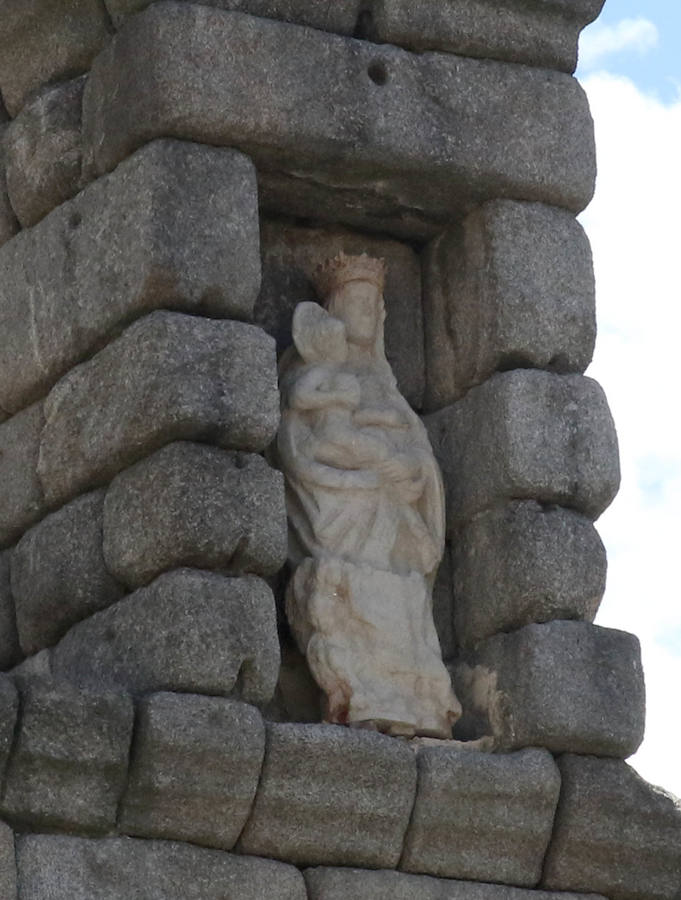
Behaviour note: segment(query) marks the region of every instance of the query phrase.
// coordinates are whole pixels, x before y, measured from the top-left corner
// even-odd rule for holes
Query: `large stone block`
[[[598,533],[589,519],[571,510],[553,506],[543,506],[533,501],[516,501],[501,507],[481,512],[462,528],[452,544],[453,566],[453,603],[456,634],[459,645],[469,647],[499,632],[515,630],[531,623],[541,623],[557,619],[593,621],[605,589],[607,565],[606,552]]]
[[[82,99],[85,77],[47,87],[28,103],[8,127],[5,140],[6,145],[7,187],[13,209],[23,227],[32,226],[58,205],[76,194],[81,186],[81,119]]]
[[[576,68],[578,36],[582,28],[596,18],[603,5],[603,0],[555,0],[549,3],[538,0],[453,0],[444,3],[439,0],[375,0],[369,6],[371,16],[367,23],[368,34],[374,40],[386,41],[418,50],[442,50],[468,56],[497,59],[572,72]]]
[[[25,835],[17,839],[17,857],[22,900],[129,900],[136,896],[149,900],[273,900],[307,900],[303,876],[294,867],[265,859],[250,859],[183,843],[117,838],[91,840],[59,835]]]
[[[3,116],[4,108],[0,112],[0,247],[16,234],[20,227],[9,199],[6,180],[6,162],[5,141],[8,127]],[[4,417],[2,409],[0,409],[0,422]]]
[[[111,685],[139,694],[157,691],[172,691],[235,697],[256,705],[264,705],[271,699],[278,679],[279,653],[274,600],[269,587],[257,577],[229,578],[213,573],[186,569],[163,574],[151,584],[73,627],[52,652],[52,669],[55,675],[85,687],[91,684]]]
[[[7,336],[0,349],[0,408],[11,414],[45,393],[58,378],[116,334],[123,325],[153,309],[162,308],[229,318],[250,318],[259,286],[260,272],[256,184],[253,166],[240,152],[181,142],[162,140],[153,143],[125,161],[109,177],[100,179],[0,250],[0,330]]]
[[[6,766],[12,749],[19,706],[19,696],[13,680],[8,676],[0,675],[0,783],[4,778]]]
[[[188,442],[179,442],[167,446],[116,477],[107,491],[104,512],[104,554],[110,572],[132,588],[148,583],[163,571],[184,566],[235,573],[274,574],[285,563],[287,551],[287,525],[283,476],[269,466],[261,456],[230,451]]]
[[[413,802],[416,783],[416,766],[413,752],[403,743],[376,733],[324,725],[268,724],[264,767],[252,813],[239,842],[239,848],[244,853],[282,858],[299,865],[349,865],[392,868],[398,864]]]
[[[17,872],[14,836],[12,829],[4,823],[0,823],[0,896],[5,900],[18,900],[17,887]]]
[[[162,693],[142,699],[138,713],[135,746],[127,790],[123,799],[119,821],[120,831],[144,837],[174,839],[226,850],[232,849],[249,815],[258,783],[265,746],[265,728],[262,718],[255,708],[229,699],[182,694]]]
[[[351,36],[355,30],[363,0],[344,0],[340,3],[320,3],[316,0],[201,0],[205,5],[248,13],[254,15],[307,26],[345,35]],[[153,0],[105,0],[107,8],[116,27],[120,27],[127,17],[147,7]]]
[[[554,835],[546,861],[543,883],[550,890],[595,890],[605,893],[613,900],[678,900],[681,883],[681,801],[646,782],[627,764],[620,761],[565,755],[558,759],[562,777],[562,788]]]
[[[624,758],[635,752],[643,738],[645,711],[644,683],[638,638],[626,633],[579,622],[556,621],[547,624],[527,626],[515,632],[491,637],[465,656],[454,668],[455,689],[464,709],[464,715],[455,728],[455,736],[468,737],[493,733],[498,750],[510,750],[531,746],[544,747],[555,753],[569,752]]]
[[[367,220],[384,232],[419,237],[433,233],[476,203],[495,197],[544,202],[579,212],[591,198],[594,180],[593,126],[583,91],[571,76],[484,60],[469,60],[445,54],[418,54],[196,4],[155,3],[123,28],[94,64],[84,97],[84,136],[95,171],[105,173],[143,143],[161,135],[245,149],[259,168],[263,207],[294,215],[357,223]]]
[[[372,871],[348,868],[310,868],[304,874],[308,889],[309,900],[606,900],[593,894],[557,894],[534,890],[530,891],[499,884],[488,884],[440,879],[430,876],[406,874],[388,871]],[[54,900],[62,900],[61,895]]]
[[[492,201],[473,211],[458,227],[450,229],[430,244],[424,256],[424,298],[427,374],[426,408],[438,409],[453,402],[497,371],[513,368],[541,368],[561,373],[584,372],[592,357],[596,332],[593,267],[589,241],[579,223],[566,211],[541,204]]]
[[[102,549],[102,531],[104,491],[97,491],[81,497],[48,516],[26,533],[16,546],[11,559],[12,589],[16,605],[16,617],[20,642],[24,654],[29,655],[53,644],[75,623],[119,600],[125,591],[106,569]]]
[[[37,472],[40,442],[44,421],[43,404],[37,403],[0,424],[0,546],[7,546],[16,540],[29,527],[45,515],[48,508]]]
[[[69,0],[59,3],[48,0],[5,0],[0,21],[0,88],[6,107],[12,116],[17,115],[27,97],[43,84],[60,80],[88,70],[92,60],[106,43],[112,30],[104,5],[100,0]]]
[[[434,451],[443,472],[447,499],[448,530],[452,534],[476,513],[509,500],[531,500],[573,508],[591,518],[597,518],[615,497],[620,477],[617,437],[606,399],[600,386],[592,379],[576,375],[560,376],[544,372],[521,369],[498,374],[469,392],[463,400],[425,418]]]
[[[261,223],[261,242],[263,261],[263,273],[261,291],[255,307],[254,320],[276,339],[279,352],[291,344],[291,319],[296,305],[303,301],[318,301],[314,283],[315,269],[324,261],[335,256],[341,251],[354,255],[366,253],[373,257],[386,259],[387,273],[384,294],[386,308],[385,337],[386,354],[397,380],[399,390],[416,410],[422,408],[425,379],[423,316],[421,300],[421,268],[419,258],[409,245],[343,229],[304,228],[267,220]]]
[[[60,380],[45,400],[45,425],[42,434],[38,472],[48,501],[54,505],[68,501],[78,493],[104,483],[126,467],[172,441],[187,439],[205,440],[229,448],[257,451],[263,449],[275,434],[280,418],[274,341],[259,328],[241,322],[219,321],[158,310],[130,326],[122,336]]]
[[[418,754],[418,788],[400,866],[404,871],[437,875],[443,877],[534,887],[540,880],[544,858],[551,834],[560,788],[560,776],[551,754],[544,750],[530,749],[511,754],[495,755],[445,747],[421,748]]]
[[[125,786],[133,724],[133,704],[125,694],[101,691],[78,691],[62,684],[33,682],[22,689],[22,713],[18,737],[9,763],[2,805],[3,813],[12,820],[29,827],[91,833],[106,833],[115,827],[118,802]]]
[[[15,603],[11,588],[10,567],[12,550],[0,552],[0,669],[7,669],[18,663],[22,657],[17,630]]]

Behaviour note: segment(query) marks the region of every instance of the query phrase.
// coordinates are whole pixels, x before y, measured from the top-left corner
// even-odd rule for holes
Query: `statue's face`
[[[379,323],[380,308],[378,288],[374,284],[364,281],[353,281],[343,285],[334,298],[333,305],[336,315],[344,321],[348,341],[359,346],[371,346],[375,342]]]

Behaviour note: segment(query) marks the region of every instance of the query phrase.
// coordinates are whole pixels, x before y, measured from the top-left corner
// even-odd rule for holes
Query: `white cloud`
[[[586,29],[581,35],[579,47],[579,63],[584,68],[592,68],[602,60],[605,56],[625,50],[633,51],[641,55],[652,49],[657,45],[659,38],[658,30],[654,23],[642,17],[638,17],[633,19],[627,18],[612,26],[602,25],[598,23]]]
[[[584,79],[596,126],[599,171],[596,198],[581,219],[592,241],[597,281],[599,337],[594,363],[589,372],[605,386],[620,436],[623,482],[619,497],[598,523],[609,554],[609,584],[598,623],[634,632],[641,638],[648,690],[647,740],[632,762],[646,778],[681,796],[681,770],[677,753],[681,742],[681,718],[677,713],[681,683],[681,577],[677,560],[681,552],[681,383],[679,357],[681,331],[681,99],[669,106],[643,93],[627,78],[598,73]]]

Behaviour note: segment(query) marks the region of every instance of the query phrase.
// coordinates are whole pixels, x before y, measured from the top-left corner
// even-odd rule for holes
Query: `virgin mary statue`
[[[296,640],[326,698],[326,721],[367,726],[392,734],[451,737],[451,729],[460,712],[441,653],[432,615],[432,585],[444,547],[444,502],[441,478],[424,426],[399,391],[383,347],[385,263],[381,260],[341,255],[317,269],[317,286],[326,308],[310,302],[297,305],[293,321],[294,346],[281,364],[282,420],[276,447],[286,479],[289,526],[289,560],[294,571],[287,591],[287,615]]]

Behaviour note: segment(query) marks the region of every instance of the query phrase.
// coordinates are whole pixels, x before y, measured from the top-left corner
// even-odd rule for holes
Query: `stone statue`
[[[432,584],[444,547],[444,503],[441,479],[424,426],[398,390],[383,347],[385,265],[382,260],[341,255],[318,268],[318,291],[326,300],[326,310],[314,303],[299,303],[293,318],[294,347],[284,356],[280,369],[283,413],[276,451],[286,477],[289,524],[289,560],[293,569],[286,600],[288,618],[296,640],[326,698],[326,721],[371,727],[392,734],[451,738],[451,726],[461,713],[441,653],[432,615]]]

